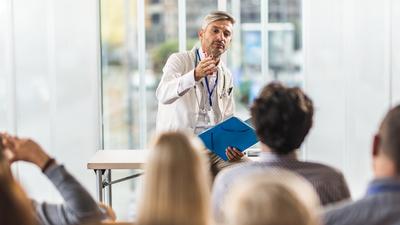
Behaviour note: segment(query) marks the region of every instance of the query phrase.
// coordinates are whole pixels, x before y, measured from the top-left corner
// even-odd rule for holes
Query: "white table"
[[[103,202],[103,189],[107,188],[106,191],[107,201],[108,205],[112,206],[112,189],[111,185],[116,183],[137,177],[144,173],[139,173],[123,178],[113,181],[111,179],[111,169],[143,169],[143,167],[147,161],[148,150],[140,149],[132,149],[130,150],[98,150],[93,157],[89,160],[87,164],[87,168],[95,171],[96,175],[96,181],[98,201]],[[260,151],[259,149],[250,149],[247,151],[254,152]],[[248,157],[253,160],[257,160],[257,157]]]
[[[112,203],[112,190],[111,185],[119,182],[140,176],[142,173],[135,174],[124,178],[113,181],[111,179],[111,169],[142,169],[145,164],[147,160],[148,150],[131,149],[133,150],[98,150],[93,157],[89,160],[87,164],[87,168],[95,171],[96,175],[97,196],[99,201],[103,203],[103,189],[107,188],[107,202],[111,207]]]

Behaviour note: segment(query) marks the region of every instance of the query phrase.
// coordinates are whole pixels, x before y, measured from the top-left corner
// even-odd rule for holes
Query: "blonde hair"
[[[217,21],[223,20],[227,20],[231,22],[233,26],[235,24],[235,20],[233,16],[228,13],[224,11],[213,11],[204,17],[202,25],[202,29],[204,29],[211,23]]]
[[[294,224],[299,225],[314,225],[319,224],[319,220],[317,214],[320,205],[318,197],[310,184],[302,178],[288,171],[281,170],[277,171],[258,173],[241,180],[234,185],[232,190],[228,194],[225,203],[224,211],[225,219],[227,225],[290,225]]]
[[[9,225],[33,225],[38,223],[35,217],[35,213],[32,204],[21,187],[16,181],[12,175],[9,163],[5,156],[5,153],[1,141],[1,135],[0,138],[0,224]]]
[[[209,209],[210,187],[210,178],[200,142],[190,138],[182,133],[174,132],[169,132],[162,134],[155,139],[145,170],[144,189],[142,193],[142,198],[138,206],[139,211],[138,216],[137,223],[141,225],[208,225],[210,216]]]

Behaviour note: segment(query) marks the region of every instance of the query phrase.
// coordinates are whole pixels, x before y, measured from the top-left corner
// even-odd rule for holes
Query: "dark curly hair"
[[[258,98],[256,98],[251,108],[251,113],[254,126],[258,137],[260,141],[268,146],[276,153],[280,155],[285,155],[299,148],[307,135],[312,125],[313,110],[313,105],[312,101],[308,96],[304,94],[300,88],[289,88],[277,83],[271,83],[264,87]]]

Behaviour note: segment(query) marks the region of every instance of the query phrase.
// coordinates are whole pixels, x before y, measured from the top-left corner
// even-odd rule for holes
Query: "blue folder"
[[[206,130],[199,135],[199,137],[203,142],[208,149],[216,154],[224,160],[228,160],[225,151],[228,146],[237,148],[239,151],[243,151],[252,146],[258,142],[254,129],[245,122],[236,117],[231,117],[226,120],[220,123],[213,127]]]

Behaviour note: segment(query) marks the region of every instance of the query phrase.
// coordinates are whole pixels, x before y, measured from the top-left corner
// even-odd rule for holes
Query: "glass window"
[[[272,80],[278,80],[290,86],[302,86],[303,77],[301,73],[302,66],[301,61],[302,53],[301,38],[301,4],[300,0],[270,0],[268,6],[268,23],[264,29],[268,34],[268,44],[263,50],[262,43],[262,28],[261,17],[266,15],[260,10],[262,1],[242,1],[232,0],[228,2],[227,9],[236,19],[235,32],[231,49],[228,53],[228,66],[231,70],[234,77],[236,89],[236,99],[237,113],[240,117],[245,118],[249,117],[248,106],[257,95],[260,90],[264,85]],[[262,65],[262,55],[263,51],[267,51],[268,65]],[[265,67],[266,74],[262,74],[262,67]]]
[[[217,5],[217,1],[213,0],[186,0],[186,26],[187,38],[189,41],[193,41],[197,42],[198,38],[198,32],[201,27],[204,16],[210,12],[213,11],[217,10],[218,6]]]
[[[145,147],[143,143],[148,143],[155,128],[155,121],[157,110],[157,101],[155,97],[155,91],[162,74],[161,70],[169,55],[174,52],[178,51],[177,1],[145,1],[144,9],[138,9],[139,5],[136,0],[100,0],[101,16],[102,66],[103,126],[103,141],[105,149],[136,149]],[[135,200],[133,193],[136,187],[135,181],[131,180],[117,185],[113,189],[113,201],[114,207],[120,219],[131,219],[135,216],[134,212]],[[130,175],[133,171],[113,171],[113,179]],[[144,10],[144,24],[140,23],[138,10]],[[144,47],[144,58],[140,59],[139,50]],[[146,46],[141,46],[139,38],[144,38]],[[140,73],[140,63],[144,64],[144,72]],[[142,27],[145,34],[139,32]],[[146,101],[140,101],[143,96]],[[144,93],[140,90],[144,86]],[[146,119],[142,118],[145,113]]]
[[[178,37],[178,22],[180,13],[186,21],[186,38],[187,50],[191,50],[198,41],[198,32],[201,26],[203,17],[208,13],[219,8],[226,8],[237,20],[235,27],[232,45],[228,52],[227,56],[223,58],[226,62],[233,75],[236,88],[235,97],[237,109],[236,114],[243,119],[249,117],[248,105],[257,94],[262,86],[272,79],[280,80],[290,85],[301,85],[301,46],[300,39],[301,33],[300,0],[288,0],[270,1],[266,12],[261,11],[261,0],[248,0],[244,1],[234,0],[226,1],[224,6],[219,1],[209,0],[185,0],[186,7],[184,12],[178,12],[178,0],[144,1],[144,9],[138,9],[138,2],[134,0],[100,0],[101,14],[102,71],[103,121],[104,149],[135,149],[144,147],[143,143],[147,143],[155,130],[155,120],[157,112],[157,101],[155,97],[155,91],[162,75],[162,69],[169,55],[178,51],[179,42]],[[119,214],[128,219],[132,216],[122,204],[128,204],[127,200],[114,191],[114,200]],[[269,17],[269,22],[264,29],[268,34],[269,44],[263,48],[261,45],[263,28],[260,21],[263,16]],[[144,36],[145,43],[144,50],[144,56],[139,56],[142,46],[139,42],[143,35],[140,31],[142,25],[138,12],[144,11]],[[119,188],[134,189],[133,181],[120,184]],[[268,53],[268,65],[262,65],[263,50]],[[139,102],[143,96],[146,100],[145,105]],[[139,72],[140,66],[145,66],[145,72]],[[262,74],[263,68],[266,67],[267,74]],[[122,176],[124,172],[117,172],[117,176]],[[144,86],[146,91],[140,91]]]
[[[261,1],[238,1],[232,0],[227,2],[227,9],[237,20],[232,46],[228,51],[227,64],[233,74],[236,87],[236,101],[239,115],[248,116],[247,107],[263,85],[272,79],[279,80],[291,86],[302,86],[301,63],[301,33],[300,0],[269,1],[268,23],[266,28],[269,42],[266,48],[262,50],[261,41]],[[141,76],[138,72],[138,25],[136,1],[130,0],[101,0],[102,58],[104,148],[138,148],[140,142],[139,89]],[[168,1],[145,2],[145,54],[146,72],[145,76],[147,120],[145,124],[150,137],[154,130],[157,105],[154,93],[162,74],[162,68],[171,53],[178,51],[178,1]],[[186,4],[186,17],[187,48],[191,49],[198,39],[198,31],[201,25],[202,19],[207,13],[218,8],[217,2],[209,0],[198,1],[188,0]],[[268,74],[262,74],[262,51],[268,51]]]
[[[134,107],[133,100],[136,94],[134,87],[134,77],[137,76],[137,51],[133,51],[137,48],[136,38],[137,28],[136,29],[137,20],[135,10],[136,6],[134,1],[112,0],[101,0],[101,23],[102,67],[103,126],[104,148],[133,148],[138,142],[138,135],[135,134],[138,124],[134,116],[137,112]]]

